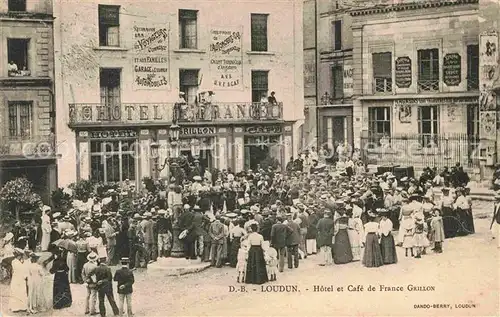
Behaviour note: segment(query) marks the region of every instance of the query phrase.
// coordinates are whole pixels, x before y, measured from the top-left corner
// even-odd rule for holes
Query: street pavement
[[[199,273],[182,276],[164,276],[160,271],[137,271],[134,288],[133,301],[135,316],[382,316],[499,316],[499,271],[498,242],[492,239],[488,229],[491,218],[475,219],[476,235],[445,240],[443,254],[428,254],[419,259],[404,256],[404,249],[398,248],[399,263],[378,268],[365,268],[358,262],[321,268],[317,256],[311,256],[301,262],[298,269],[288,270],[278,276],[278,281],[259,286],[237,284],[235,268],[209,269]],[[83,285],[72,285],[73,306],[67,309],[39,314],[39,316],[83,316],[86,291]],[[3,316],[8,316],[8,286],[0,285],[0,291]],[[427,287],[427,291],[408,291],[408,285],[415,287]],[[380,291],[381,284],[393,290]],[[107,303],[108,317],[113,314]],[[370,285],[374,287],[374,291],[368,291]],[[314,292],[315,287],[324,291]],[[443,305],[440,309],[431,305]]]

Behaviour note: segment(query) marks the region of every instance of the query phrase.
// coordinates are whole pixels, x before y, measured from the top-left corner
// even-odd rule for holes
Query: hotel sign
[[[210,31],[210,45],[209,49],[210,67],[210,82],[209,86],[213,86],[213,90],[243,90],[243,55],[242,32],[242,27],[237,28],[212,28]]]
[[[170,86],[169,63],[169,29],[162,27],[134,25],[132,34],[134,42],[133,55],[133,88],[136,90],[164,90]]]
[[[105,106],[98,104],[82,104],[70,105],[70,121],[72,125],[98,123],[106,122],[115,123],[119,122],[128,124],[132,123],[163,122],[171,122],[173,115],[173,104],[123,104],[115,106]],[[248,122],[282,120],[282,103],[275,104],[261,103],[219,103],[221,104],[188,105],[181,113],[180,122],[225,122],[244,121]]]

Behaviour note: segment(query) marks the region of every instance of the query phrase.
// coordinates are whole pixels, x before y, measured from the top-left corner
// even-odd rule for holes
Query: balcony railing
[[[469,91],[474,90],[478,90],[479,88],[479,81],[477,77],[476,78],[472,77],[468,77],[470,78],[467,78],[467,90]]]
[[[392,78],[376,77],[374,79],[374,89],[375,93],[385,93],[392,92]]]
[[[31,71],[27,70],[20,70],[16,71],[8,71],[8,76],[11,77],[24,77],[31,76]]]
[[[439,91],[439,80],[418,80],[418,85],[419,91]]]
[[[15,157],[36,158],[55,158],[55,138],[51,135],[46,136],[15,137],[0,137],[0,157]]]
[[[69,122],[70,126],[86,125],[121,124],[167,124],[171,123],[174,116],[174,103],[123,103],[115,105],[111,105],[91,103],[78,103],[69,105]],[[216,123],[278,121],[283,121],[283,103],[278,103],[274,104],[270,103],[207,103],[203,104],[196,104],[182,105],[178,118],[179,123]]]

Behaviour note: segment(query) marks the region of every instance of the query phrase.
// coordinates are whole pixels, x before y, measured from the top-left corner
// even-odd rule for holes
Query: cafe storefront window
[[[122,182],[126,180],[135,181],[136,179],[136,170],[138,146],[136,140],[91,140],[90,143],[91,154],[90,168],[91,180],[107,183],[115,183]]]
[[[281,164],[281,151],[282,139],[281,135],[259,135],[255,136],[244,136],[245,162],[245,169],[257,170],[259,166],[266,169],[271,165],[274,168],[278,168],[281,166],[275,166]]]
[[[203,172],[206,168],[210,170],[214,167],[213,163],[214,159],[214,147],[215,141],[213,137],[183,138],[181,137],[180,144],[181,155],[185,156],[187,160],[190,165],[194,165],[195,160],[198,160]]]

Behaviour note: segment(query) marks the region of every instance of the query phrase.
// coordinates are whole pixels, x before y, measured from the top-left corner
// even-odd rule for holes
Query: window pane
[[[431,126],[431,122],[429,121],[422,121],[421,124],[421,133],[423,134],[432,133]]]
[[[431,118],[431,107],[421,107],[421,120],[430,120]]]
[[[133,155],[128,154],[124,154],[123,156],[122,154],[122,180],[126,180],[127,179],[131,180],[135,180],[135,160]]]
[[[109,182],[119,182],[120,180],[120,172],[119,159],[119,155],[113,155],[105,158],[106,164],[106,181]]]
[[[119,46],[120,41],[119,40],[119,26],[110,26],[108,27],[107,28],[107,46]]]
[[[99,5],[98,9],[99,11],[99,23],[102,24],[110,26],[118,26],[119,24],[119,14],[120,6],[103,5]]]
[[[251,14],[251,51],[268,51],[267,27],[268,19],[268,15],[264,14]]]
[[[91,180],[103,182],[104,180],[104,169],[103,160],[103,156],[99,155],[97,156],[91,156]]]
[[[266,71],[252,71],[252,90],[268,90],[268,72]]]
[[[386,52],[382,53],[376,53],[372,54],[373,67],[373,71],[374,77],[388,78],[392,78],[392,54],[389,52]]]

